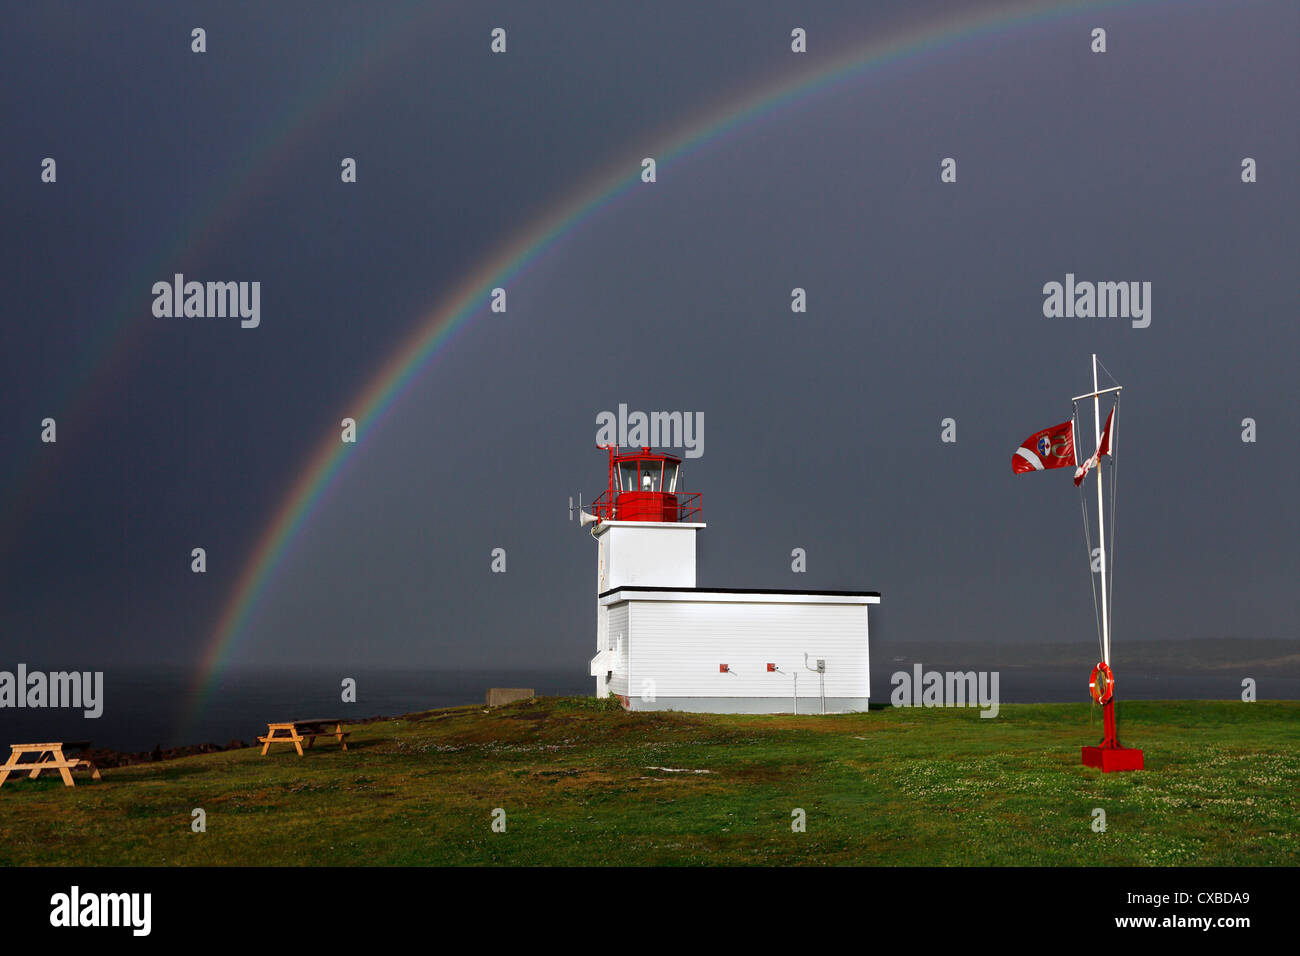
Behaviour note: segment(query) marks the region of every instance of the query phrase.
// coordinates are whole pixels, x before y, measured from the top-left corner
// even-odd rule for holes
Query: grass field
[[[281,745],[266,757],[249,749],[108,770],[99,784],[80,773],[76,789],[65,789],[56,774],[10,780],[0,791],[0,864],[223,865],[227,864],[930,865],[1294,865],[1300,862],[1300,702],[1126,702],[1119,711],[1121,739],[1146,751],[1145,772],[1104,775],[1080,765],[1079,745],[1100,739],[1100,714],[1085,704],[1003,705],[997,719],[980,719],[976,709],[888,709],[843,717],[721,716],[622,712],[592,698],[543,698],[493,710],[458,708],[357,726],[347,754],[323,741],[303,759]],[[205,809],[207,832],[191,832],[192,809]],[[806,832],[791,832],[793,809],[806,811]],[[506,832],[492,832],[493,809],[505,810]],[[1105,809],[1107,830],[1094,833],[1092,810]]]

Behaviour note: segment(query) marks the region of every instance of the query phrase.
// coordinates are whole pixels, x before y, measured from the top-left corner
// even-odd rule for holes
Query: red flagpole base
[[[1083,746],[1082,751],[1082,765],[1099,768],[1104,772],[1110,772],[1140,770],[1144,769],[1144,758],[1142,749],[1123,747],[1118,741],[1116,720],[1114,713],[1114,700],[1112,695],[1103,706],[1104,738],[1099,746]]]
[[[1098,768],[1105,772],[1128,771],[1145,769],[1143,751],[1137,748],[1096,746],[1085,746],[1081,748],[1083,765]]]

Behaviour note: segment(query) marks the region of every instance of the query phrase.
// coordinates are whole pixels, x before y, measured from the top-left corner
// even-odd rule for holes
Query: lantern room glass
[[[618,469],[620,478],[619,491],[633,491],[638,490],[638,470],[636,461],[624,461],[619,464]]]
[[[640,491],[657,492],[662,491],[661,480],[662,476],[663,462],[658,460],[643,460],[640,464]]]
[[[655,457],[622,460],[616,464],[617,478],[616,484],[618,492],[630,492],[634,491],[660,493],[675,493],[679,474],[679,463],[662,458]]]
[[[675,493],[678,474],[679,464],[675,462],[665,461],[664,468],[662,490],[669,493]]]

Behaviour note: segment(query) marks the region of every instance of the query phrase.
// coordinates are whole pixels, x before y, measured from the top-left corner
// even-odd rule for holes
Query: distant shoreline
[[[1118,672],[1127,669],[1140,672],[1157,672],[1171,676],[1217,676],[1237,671],[1244,677],[1300,678],[1300,639],[1203,638],[1187,639],[1117,641],[1113,646],[1112,663]],[[919,662],[942,669],[946,666],[985,669],[1066,671],[1090,668],[1095,661],[1096,643],[1006,643],[990,647],[955,641],[920,641],[901,643],[880,640],[872,645],[872,668],[875,672],[878,663]]]
[[[90,747],[85,753],[100,769],[169,761],[193,756],[244,749],[261,745],[247,743],[241,739],[233,739],[224,745],[208,742],[163,748],[159,746],[150,751],[122,751],[109,748]],[[357,726],[386,721],[423,718],[440,710],[454,710],[458,707],[449,707],[392,716],[378,715],[344,721],[345,727]],[[459,707],[473,707],[478,705],[466,704]]]
[[[231,749],[233,745],[251,744],[270,720],[321,713],[402,715],[449,708],[482,706],[487,687],[532,687],[541,696],[589,697],[593,689],[585,669],[567,664],[547,671],[467,671],[340,668],[254,668],[229,671],[197,709],[187,696],[193,682],[190,673],[164,667],[119,665],[105,669],[105,711],[99,719],[85,719],[78,709],[6,709],[0,712],[11,741],[94,740],[107,766],[134,764]],[[1300,699],[1300,640],[1234,639],[1129,642],[1117,643],[1113,659],[1121,700],[1229,700],[1241,697],[1243,678],[1255,679],[1260,700]],[[912,641],[903,644],[873,637],[871,651],[871,697],[874,702],[888,703],[894,674],[921,665],[925,671],[999,671],[1002,703],[1087,701],[1087,677],[1096,661],[1096,644],[1081,639],[1060,643],[1008,643],[992,646],[949,641]],[[339,681],[343,675],[357,678],[358,702],[339,705]],[[54,660],[40,659],[41,668],[56,669]]]

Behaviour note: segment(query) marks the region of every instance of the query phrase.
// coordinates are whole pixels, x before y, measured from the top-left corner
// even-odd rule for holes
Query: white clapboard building
[[[826,713],[866,711],[869,698],[868,607],[881,601],[878,592],[779,590],[698,587],[696,577],[696,537],[702,530],[700,496],[677,490],[681,459],[644,448],[630,454],[609,448],[609,487],[580,519],[598,543],[596,654],[590,668],[599,698],[612,692],[629,710],[670,710],[722,713]]]

